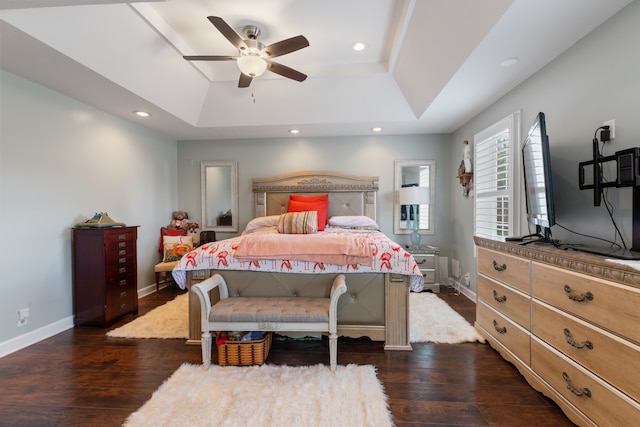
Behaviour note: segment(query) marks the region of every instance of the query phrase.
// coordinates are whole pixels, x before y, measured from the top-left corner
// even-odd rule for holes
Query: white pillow
[[[251,220],[247,225],[244,231],[246,233],[251,232],[260,228],[269,227],[273,227],[277,225],[280,215],[272,215],[270,216],[258,217]]]
[[[328,222],[330,226],[341,227],[364,227],[379,228],[377,223],[372,219],[366,216],[332,216]]]
[[[169,244],[177,244],[175,243],[184,244],[189,244],[193,245],[193,236],[191,235],[187,235],[183,236],[163,236],[163,243],[164,245]]]

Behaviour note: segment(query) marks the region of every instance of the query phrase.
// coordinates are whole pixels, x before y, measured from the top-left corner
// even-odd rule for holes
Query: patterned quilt
[[[236,252],[246,239],[251,239],[254,235],[248,234],[219,241],[208,243],[184,255],[173,271],[173,277],[183,290],[186,286],[186,272],[190,270],[240,270],[274,272],[305,274],[348,273],[394,273],[411,276],[412,290],[415,283],[423,283],[423,278],[413,256],[400,245],[394,242],[383,233],[378,231],[369,231],[365,233],[358,231],[358,236],[366,236],[371,249],[371,257],[368,265],[358,264],[332,264],[319,261],[307,261],[275,258],[246,261],[239,260],[236,256]],[[325,231],[321,233],[332,233],[345,236],[357,232],[353,231]]]

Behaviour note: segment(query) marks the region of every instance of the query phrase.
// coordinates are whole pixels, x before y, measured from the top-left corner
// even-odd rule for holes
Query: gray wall
[[[177,141],[110,115],[11,74],[0,71],[1,114],[0,119],[0,223],[4,225],[0,248],[0,355],[68,328],[73,324],[70,227],[100,211],[107,211],[112,218],[130,225],[140,225],[138,243],[139,289],[153,284],[153,264],[158,261],[157,245],[159,238],[159,227],[169,224],[171,212],[177,207]],[[17,327],[17,311],[24,308],[30,308],[30,317],[26,326]]]
[[[640,2],[635,1],[580,41],[558,58],[456,131],[453,137],[453,141],[473,140],[474,134],[518,109],[522,109],[522,133],[526,132],[539,111],[545,112],[550,142],[557,223],[574,231],[613,240],[614,229],[604,207],[593,207],[593,191],[580,191],[578,187],[578,163],[592,158],[591,143],[595,130],[607,120],[616,119],[616,138],[605,146],[605,155],[627,148],[640,146],[640,49],[638,43],[640,39]],[[453,230],[454,234],[452,253],[461,260],[462,270],[472,272],[472,288],[475,292],[475,265],[473,236],[473,198],[463,198],[458,192],[452,199]],[[609,201],[615,206],[614,217],[624,236],[627,245],[631,245],[631,188],[618,189],[608,190]],[[601,243],[596,240],[583,238],[556,226],[552,228],[554,237],[565,243],[588,242],[592,245]],[[451,168],[458,167],[462,152],[460,148],[460,156],[452,158]],[[615,172],[611,171],[610,177],[615,180]],[[526,212],[522,197],[522,213]],[[520,233],[527,234],[526,226]]]
[[[409,136],[386,136],[321,138],[285,137],[277,139],[178,142],[178,182],[180,207],[200,219],[200,162],[216,160],[238,160],[239,216],[240,231],[253,216],[253,195],[251,191],[251,179],[266,177],[303,170],[329,170],[358,175],[379,176],[379,186],[377,214],[377,221],[382,230],[400,244],[409,244],[409,235],[393,235],[393,196],[394,160],[419,159],[436,161],[436,198],[434,205],[436,212],[435,228],[436,234],[432,236],[423,236],[422,243],[448,247],[451,236],[449,212],[452,182],[450,169],[450,137],[446,135],[413,135]],[[219,233],[218,238],[226,238],[232,235]]]

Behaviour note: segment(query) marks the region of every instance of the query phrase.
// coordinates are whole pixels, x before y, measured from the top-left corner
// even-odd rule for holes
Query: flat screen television
[[[536,234],[525,237],[539,237],[538,241],[543,240],[549,243],[554,243],[551,234],[551,228],[555,223],[555,215],[551,165],[550,161],[549,140],[546,130],[545,116],[543,112],[539,112],[536,117],[524,141],[522,149],[527,217],[527,222],[536,226]]]

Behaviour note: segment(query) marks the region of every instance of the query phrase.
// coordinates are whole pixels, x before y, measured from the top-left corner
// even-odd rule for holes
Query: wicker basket
[[[265,362],[271,346],[272,338],[272,333],[268,332],[262,339],[258,340],[232,341],[227,341],[217,346],[218,352],[218,365],[225,366],[231,365],[238,366],[261,365]]]

